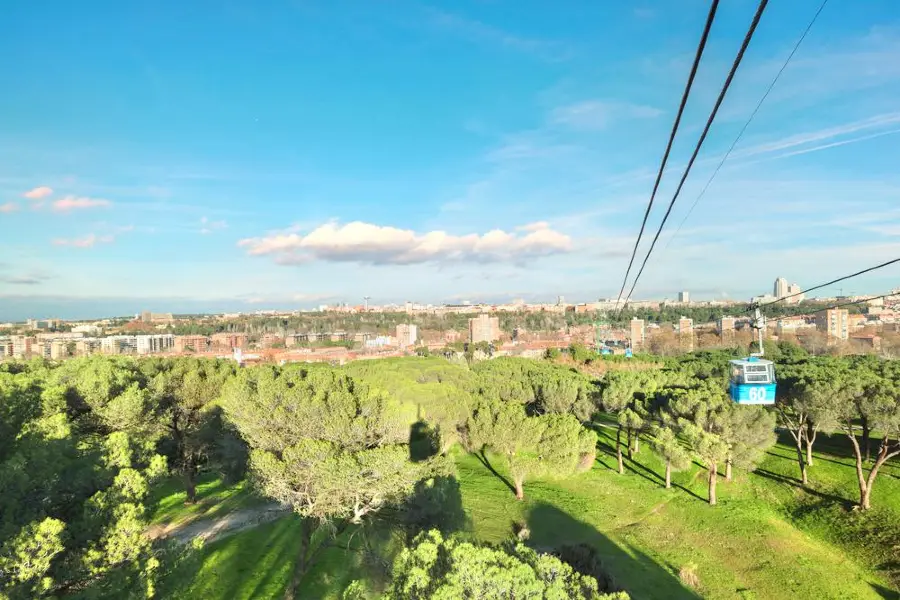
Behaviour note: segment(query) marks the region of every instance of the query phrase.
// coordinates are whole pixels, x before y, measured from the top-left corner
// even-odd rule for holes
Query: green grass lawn
[[[193,504],[185,504],[187,498],[183,482],[180,478],[171,477],[154,486],[149,502],[151,509],[151,524],[155,525],[168,526],[187,523],[198,518],[215,518],[239,509],[258,505],[269,501],[255,493],[248,481],[243,481],[236,484],[228,484],[215,474],[203,474],[199,479],[196,489],[197,502]]]
[[[174,572],[161,588],[163,597],[232,600],[281,598],[292,577],[292,572],[300,547],[300,517],[292,515],[211,543],[201,549],[198,564],[188,564]],[[364,559],[360,532],[347,531],[318,554],[295,597],[303,599],[339,600],[344,589],[355,579],[373,580],[373,568]],[[382,556],[392,556],[400,547],[400,538],[393,532],[382,528],[368,532],[370,545]]]
[[[810,475],[811,489],[803,489],[797,480],[798,470],[791,446],[778,445],[769,452],[755,474],[736,472],[735,482],[719,484],[719,506],[707,506],[705,471],[697,465],[674,476],[674,490],[662,488],[663,464],[645,447],[629,461],[625,475],[615,473],[615,458],[604,445],[611,442],[611,430],[601,429],[601,452],[592,471],[562,481],[526,481],[524,502],[516,501],[508,485],[472,455],[456,450],[460,493],[457,499],[469,516],[468,536],[495,543],[510,538],[515,523],[527,523],[531,533],[530,544],[544,551],[566,543],[584,542],[595,546],[613,580],[638,599],[653,598],[892,598],[900,578],[900,465],[887,465],[876,484],[872,511],[861,513],[850,509],[857,493],[852,459],[841,436],[821,440]],[[216,542],[202,549],[202,564],[197,571],[179,576],[190,584],[188,598],[278,598],[288,582],[297,547],[297,517],[289,517]],[[304,582],[299,598],[338,598],[349,580],[371,577],[372,569],[362,558],[358,535],[351,541],[349,532],[323,554]],[[700,582],[698,589],[684,588],[678,577],[679,568],[693,563]],[[387,559],[399,548],[399,540],[383,530],[376,545]],[[503,476],[502,460],[491,457],[491,466]]]

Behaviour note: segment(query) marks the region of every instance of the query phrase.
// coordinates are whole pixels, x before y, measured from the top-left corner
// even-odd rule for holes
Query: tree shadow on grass
[[[485,451],[481,450],[472,454],[495,476],[500,480],[515,494],[515,488],[511,482],[497,471],[492,465]]]
[[[763,469],[758,468],[753,471],[753,474],[781,483],[786,484],[822,499],[827,500],[841,504],[847,508],[852,507],[854,503],[846,498],[831,494],[819,491],[809,486],[805,486],[795,478],[784,475]]]
[[[882,598],[886,600],[900,600],[900,592],[885,587],[878,584],[870,583],[870,585],[877,594]]]
[[[664,476],[633,459],[628,458],[627,455],[623,454],[623,463],[626,469],[640,476],[655,485],[664,484],[665,481]],[[598,437],[597,448],[607,457],[615,461],[616,457],[616,453],[614,447],[608,444],[602,437]],[[684,486],[673,481],[672,487],[679,489],[699,500],[707,503],[707,499],[701,496]],[[600,454],[594,460],[608,469],[615,471],[617,467],[615,462],[609,465],[604,461],[600,459]],[[699,467],[705,470],[706,467],[696,461],[695,464]]]
[[[212,543],[199,550],[184,548],[182,557],[178,564],[162,564],[168,572],[158,588],[162,597],[180,598],[199,597],[215,599],[254,597],[258,592],[266,591],[265,596],[269,596],[276,589],[279,594],[288,583],[297,552],[297,533],[300,519],[292,515],[225,538]]]
[[[817,452],[814,455],[814,462],[819,461],[829,462],[835,464],[849,468],[854,468],[855,464],[851,462],[845,462],[823,456]],[[798,459],[796,455],[787,455],[769,450],[771,451],[765,451],[768,455],[789,461],[796,464]],[[805,455],[805,449],[804,451],[804,457]]]
[[[529,512],[527,520],[531,535],[529,544],[540,551],[553,552],[567,546],[586,544],[595,550],[600,563],[601,575],[606,581],[610,590],[626,590],[633,598],[650,599],[693,600],[701,597],[693,591],[683,586],[674,571],[674,567],[661,564],[634,546],[622,547],[592,526],[575,518],[551,504],[541,502],[534,505]]]

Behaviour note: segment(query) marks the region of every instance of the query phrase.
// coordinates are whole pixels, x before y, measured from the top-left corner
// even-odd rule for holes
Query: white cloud
[[[792,135],[772,142],[758,144],[732,153],[731,158],[740,158],[776,152],[830,139],[869,129],[879,128],[900,123],[900,112],[893,112],[876,115],[865,119],[856,121],[809,132]]]
[[[111,235],[96,236],[95,234],[91,233],[84,237],[68,239],[60,238],[54,239],[52,243],[57,246],[65,246],[79,248],[90,248],[99,243],[112,243],[115,238]]]
[[[200,221],[201,223],[201,227],[199,233],[206,235],[215,231],[227,228],[227,223],[223,220],[213,221],[209,220],[207,216],[203,216]]]
[[[319,226],[305,236],[297,233],[274,233],[265,237],[241,239],[237,245],[247,249],[248,254],[255,256],[271,255],[280,264],[301,264],[315,261],[350,262],[369,264],[410,264],[432,262],[468,261],[517,263],[527,259],[572,251],[573,245],[570,237],[554,230],[544,223],[532,224],[525,235],[509,233],[496,229],[483,234],[452,235],[440,230],[419,234],[410,230],[355,221],[344,225],[332,223]]]
[[[19,210],[19,205],[14,202],[8,202],[0,205],[0,213],[9,213],[14,212]]]
[[[23,194],[23,197],[33,200],[39,200],[44,198],[52,194],[53,192],[52,188],[45,186],[40,186],[34,188]]]
[[[111,206],[111,202],[104,199],[85,197],[78,197],[69,195],[61,199],[54,201],[52,205],[54,211],[63,212],[70,210],[103,207],[107,207]]]
[[[545,221],[540,221],[517,227],[516,229],[520,231],[537,231],[549,228],[549,223]]]
[[[663,111],[656,108],[619,101],[589,100],[555,108],[551,111],[550,121],[555,124],[582,130],[597,130],[605,128],[617,120],[654,118],[662,115]]]
[[[784,153],[773,157],[773,159],[778,159],[810,153],[837,147],[869,140],[889,135],[894,135],[900,133],[900,128],[896,128],[865,135],[838,141]]]

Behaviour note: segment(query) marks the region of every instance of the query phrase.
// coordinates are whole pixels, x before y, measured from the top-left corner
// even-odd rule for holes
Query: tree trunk
[[[870,432],[870,428],[866,417],[863,417],[860,419],[862,428],[862,442],[865,453],[865,460],[866,462],[870,461],[871,457]]]
[[[716,463],[712,463],[709,468],[709,476],[708,480],[709,484],[708,490],[709,504],[712,505],[717,505],[716,490],[717,476],[718,476]]]
[[[863,464],[863,452],[859,444],[856,439],[855,432],[852,425],[844,428],[854,450],[856,462],[855,466],[857,476],[860,495],[859,508],[862,510],[868,510],[870,507],[870,488],[867,480],[864,475]]]
[[[186,504],[196,504],[196,484],[193,469],[189,467],[184,470],[183,475],[186,493]]]
[[[284,600],[294,600],[297,589],[306,573],[309,563],[309,554],[314,526],[311,519],[303,517],[301,523],[301,544],[295,562],[290,585],[285,590]]]
[[[859,505],[862,510],[869,510],[871,506],[870,501],[871,488],[861,488],[860,493],[860,505]]]
[[[634,454],[638,454],[640,450],[640,432],[636,432],[635,434],[634,445]]]
[[[807,468],[807,464],[804,458],[802,444],[802,439],[797,439],[796,443],[797,457],[799,466],[801,473],[801,481],[804,486],[808,484]]]
[[[515,477],[514,479],[516,499],[520,501],[524,499],[523,482],[523,477]]]
[[[670,490],[671,486],[671,461],[667,460],[666,462],[665,475],[665,488]]]
[[[868,510],[870,507],[870,496],[880,467],[889,459],[900,454],[900,449],[889,452],[890,447],[889,442],[886,438],[882,443],[875,460],[866,480],[865,492],[861,494],[861,500],[860,505],[863,510]]]
[[[633,447],[632,430],[629,426],[627,434],[627,451],[629,459],[633,461]]]
[[[622,428],[620,425],[617,432],[616,447],[618,467],[618,473],[623,475],[624,471],[623,459],[621,447],[621,438]]]
[[[806,462],[807,466],[813,466],[813,446],[815,442],[818,431],[816,426],[811,422],[808,422],[806,428],[805,440],[806,448]]]
[[[726,468],[725,479],[728,483],[732,481],[732,459],[730,456],[726,458]]]

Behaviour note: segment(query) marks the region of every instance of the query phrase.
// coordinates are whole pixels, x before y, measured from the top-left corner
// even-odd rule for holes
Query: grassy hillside
[[[614,470],[614,456],[601,452],[593,470],[564,481],[526,482],[526,501],[517,502],[503,477],[502,460],[490,458],[492,471],[477,458],[456,450],[460,495],[447,501],[461,504],[469,518],[469,536],[496,543],[510,537],[515,523],[526,523],[531,531],[530,544],[545,551],[565,543],[586,542],[597,549],[614,581],[638,598],[892,598],[900,580],[900,464],[888,465],[875,488],[872,511],[863,515],[849,508],[856,493],[853,467],[841,437],[824,438],[811,471],[812,490],[799,487],[791,447],[779,444],[769,452],[756,474],[738,473],[735,482],[719,485],[719,507],[705,505],[705,473],[698,465],[674,476],[675,489],[662,488],[663,464],[645,448],[626,464],[628,471],[621,477]],[[289,579],[291,562],[296,553],[295,516],[215,542],[204,549],[200,567],[180,572],[176,579],[189,584],[189,598],[278,598]],[[346,535],[325,553],[306,580],[301,598],[337,598],[348,581],[360,577],[377,580],[383,564],[361,552],[360,535]],[[385,559],[390,557],[400,540],[383,529],[368,534]],[[678,574],[684,566],[696,572],[700,585],[692,589],[681,584]],[[600,427],[601,443],[610,442],[606,429]]]

